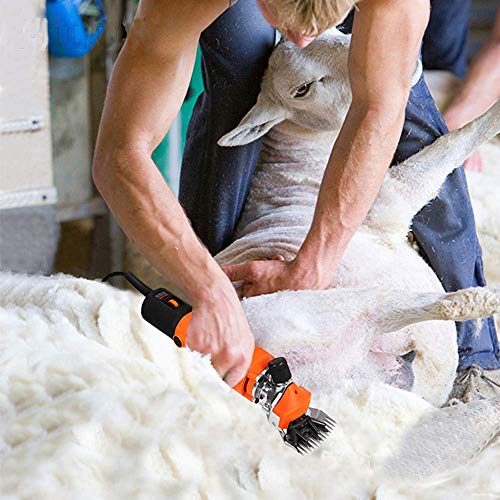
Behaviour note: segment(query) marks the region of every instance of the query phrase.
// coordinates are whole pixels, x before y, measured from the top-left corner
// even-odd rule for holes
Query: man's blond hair
[[[279,27],[283,27],[303,35],[317,35],[330,28],[340,23],[346,16],[357,1],[358,0],[266,0],[266,4],[272,7],[277,16],[280,23]]]

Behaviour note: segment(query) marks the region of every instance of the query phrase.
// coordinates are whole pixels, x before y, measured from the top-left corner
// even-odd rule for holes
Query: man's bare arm
[[[425,0],[365,0],[359,4],[359,9],[355,17],[349,59],[349,71],[353,97],[352,104],[331,155],[321,187],[312,227],[298,255],[296,269],[297,278],[308,284],[310,288],[328,286],[345,250],[347,245],[365,217],[379,190],[396,148],[403,127],[405,107],[409,94],[411,77],[414,71],[429,13],[429,2]]]
[[[422,38],[429,17],[429,0],[364,0],[358,4],[351,41],[349,59],[349,74],[353,97],[351,106],[333,149],[321,186],[312,226],[296,258],[289,263],[283,260],[257,261],[235,266],[228,266],[224,269],[233,281],[244,281],[243,294],[250,297],[280,290],[321,289],[329,286],[349,242],[363,220],[376,197],[394,154],[402,129],[406,104]]]
[[[222,376],[228,374],[226,381],[232,386],[241,379],[249,364],[253,346],[253,338],[236,295],[229,281],[204,246],[200,243],[180,205],[152,161],[150,156],[170,127],[185,97],[193,68],[200,33],[228,7],[228,0],[208,0],[201,2],[194,0],[142,0],[135,21],[115,66],[109,87],[95,153],[93,172],[95,183],[123,229],[139,250],[161,274],[178,287],[193,305],[194,309],[187,340],[189,346],[201,352],[211,352],[214,365]]]

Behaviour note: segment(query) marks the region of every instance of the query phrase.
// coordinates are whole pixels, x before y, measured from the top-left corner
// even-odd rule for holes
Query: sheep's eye
[[[293,93],[293,97],[295,98],[300,97],[304,97],[309,92],[311,87],[314,82],[310,82],[302,85],[294,89]]]

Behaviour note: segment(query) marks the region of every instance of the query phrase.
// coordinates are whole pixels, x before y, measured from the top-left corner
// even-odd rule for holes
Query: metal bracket
[[[22,119],[7,121],[0,121],[0,134],[5,134],[26,133],[35,132],[40,130],[44,128],[44,122],[42,117],[33,117],[26,119]]]
[[[45,188],[41,188],[28,190],[16,191],[0,192],[0,210],[6,209],[26,207],[35,206],[52,205],[57,202],[57,191],[55,187],[47,187]]]

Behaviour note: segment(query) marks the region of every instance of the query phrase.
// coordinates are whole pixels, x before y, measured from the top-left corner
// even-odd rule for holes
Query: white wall
[[[1,2],[2,10],[0,17],[0,207],[37,205],[55,202],[55,191],[53,187],[50,128],[47,43],[47,30],[45,16],[45,0],[17,0]],[[40,121],[32,127],[38,130],[30,131],[24,130],[33,119]],[[5,133],[7,129],[18,131],[13,133]]]

